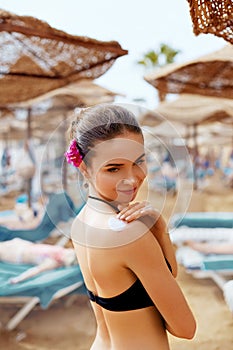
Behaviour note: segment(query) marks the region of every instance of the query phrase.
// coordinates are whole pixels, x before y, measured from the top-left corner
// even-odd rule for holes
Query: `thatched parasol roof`
[[[199,96],[197,95],[187,95],[180,95],[176,100],[168,102],[163,102],[159,104],[156,110],[159,113],[168,120],[181,122],[187,125],[200,124],[209,124],[218,121],[225,121],[229,119],[233,122],[233,100]]]
[[[45,136],[53,131],[61,125],[65,119],[69,118],[69,112],[73,112],[78,107],[84,107],[100,103],[113,102],[115,97],[117,94],[92,82],[91,80],[83,80],[59,89],[54,90],[36,98],[28,100],[24,102],[8,105],[5,109],[1,110],[0,117],[0,134],[9,134],[9,138],[14,138],[14,134],[19,138],[27,138],[28,126],[27,120],[28,116],[28,110],[30,110],[30,128],[33,137],[40,137]],[[20,126],[18,131],[16,125]]]
[[[115,98],[119,94],[103,87],[95,83],[91,80],[87,79],[83,79],[79,81],[51,91],[38,97],[23,102],[11,104],[7,106],[9,110],[20,109],[26,109],[31,108],[32,114],[46,114],[44,113],[52,114],[52,112],[56,114],[69,111],[74,109],[77,107],[85,107],[101,103],[113,102]]]
[[[184,124],[177,122],[170,122],[166,120],[165,120],[158,125],[153,126],[149,126],[147,129],[153,136],[157,136],[161,138],[171,139],[180,137],[185,138],[188,132],[187,128]]]
[[[84,78],[94,79],[105,73],[112,65],[118,57],[125,55],[127,51],[122,49],[120,45],[116,41],[106,42],[100,41],[86,37],[74,36],[53,28],[46,23],[33,17],[24,16],[20,16],[1,10],[0,11],[0,97],[1,105],[27,100]]]
[[[203,125],[198,127],[197,133],[194,140],[194,130],[187,125],[177,122],[171,121],[173,122],[164,121],[160,125],[148,128],[149,133],[154,136],[154,140],[158,139],[158,140],[162,139],[167,141],[165,142],[170,142],[175,139],[181,139],[183,140],[181,144],[185,143],[191,147],[193,147],[196,143],[198,146],[203,145],[230,145],[232,142],[232,129],[228,126],[216,123],[209,125]]]
[[[207,97],[196,95],[184,94],[179,96],[176,100],[172,101],[165,101],[160,103],[155,110],[155,114],[159,115],[166,120],[182,123],[187,125],[202,124],[208,124],[219,121],[227,123],[233,123],[233,100],[220,98]],[[154,124],[153,121],[153,115],[150,116],[148,124],[146,118],[141,121],[143,125],[147,124],[151,126],[157,124],[157,118],[154,118]]]
[[[202,33],[206,34],[210,33],[223,38],[227,41],[233,44],[233,4],[232,0],[186,0],[189,2],[190,10],[190,14],[192,19],[193,25],[193,30],[196,36]]]
[[[160,94],[175,93],[175,94],[186,93],[197,94],[207,96],[212,96],[233,99],[233,45],[228,45],[220,50],[192,61],[181,64],[173,63],[175,64],[170,64],[146,76],[145,75],[145,80],[156,88]]]

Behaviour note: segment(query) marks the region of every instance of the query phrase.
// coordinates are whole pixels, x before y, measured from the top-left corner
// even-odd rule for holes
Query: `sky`
[[[145,98],[146,102],[142,104],[149,108],[154,108],[158,103],[156,90],[142,78],[149,72],[137,64],[138,60],[151,49],[156,51],[161,43],[165,43],[182,52],[176,57],[176,62],[183,63],[222,48],[227,44],[223,39],[210,34],[202,34],[196,37],[193,33],[191,17],[187,0],[102,0],[0,0],[0,8],[21,15],[27,15],[36,17],[47,22],[52,26],[73,35],[85,36],[105,41],[113,40],[118,41],[122,48],[129,51],[128,55],[117,59],[112,68],[101,77],[96,80],[97,83],[109,89],[126,96],[118,98],[118,101],[123,102],[135,103],[135,99]]]

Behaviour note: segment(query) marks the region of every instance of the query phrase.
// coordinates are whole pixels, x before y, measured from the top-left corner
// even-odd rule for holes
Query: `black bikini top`
[[[111,311],[126,311],[139,309],[144,308],[155,305],[139,279],[135,279],[137,280],[125,291],[118,295],[113,297],[107,298],[100,297],[96,295],[91,291],[87,289],[87,293],[91,301],[92,301],[104,308]],[[90,198],[102,201],[114,208],[112,204],[106,201],[99,198],[89,196]],[[171,266],[165,257],[169,269],[172,272]]]
[[[104,308],[111,311],[126,311],[139,309],[155,305],[144,288],[140,280],[138,278],[127,290],[120,294],[116,296],[108,298],[105,298],[97,296],[91,291],[87,290],[87,293],[91,301],[92,301]]]

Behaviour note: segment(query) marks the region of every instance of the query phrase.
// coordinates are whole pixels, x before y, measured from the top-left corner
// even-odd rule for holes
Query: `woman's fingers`
[[[123,215],[126,211],[135,207],[138,205],[142,204],[143,203],[136,202],[135,203],[129,204],[125,205],[127,206],[119,205],[118,207],[121,211],[121,212]]]
[[[147,202],[142,202],[140,203],[134,203],[134,204],[129,206],[123,210],[118,214],[118,218],[123,220],[130,221],[134,220],[147,215],[154,216],[154,210],[152,206]]]
[[[127,206],[127,207],[122,210],[121,211],[117,216],[118,218],[123,219],[127,216],[140,209],[144,207],[144,204],[142,203],[136,202],[138,203],[131,204]]]
[[[143,209],[139,209],[129,213],[125,213],[123,218],[120,218],[128,222],[138,219],[143,216],[147,215],[146,211]]]

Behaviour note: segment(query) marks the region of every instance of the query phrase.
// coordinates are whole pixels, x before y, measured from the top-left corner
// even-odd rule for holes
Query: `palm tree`
[[[159,47],[156,51],[152,50],[149,51],[143,55],[143,56],[137,63],[144,66],[147,70],[152,69],[152,71],[155,67],[159,67],[158,68],[163,66],[174,62],[175,58],[180,51],[175,49],[164,43],[161,43]],[[166,96],[166,94],[160,91],[158,91],[158,96],[160,101],[161,101],[165,100]]]
[[[145,68],[150,68],[159,67],[163,66],[167,64],[173,63],[175,58],[180,51],[180,50],[173,49],[173,48],[166,44],[162,43],[161,43],[157,51],[151,50],[149,51],[143,55],[143,56],[137,63],[141,65],[144,65]]]

